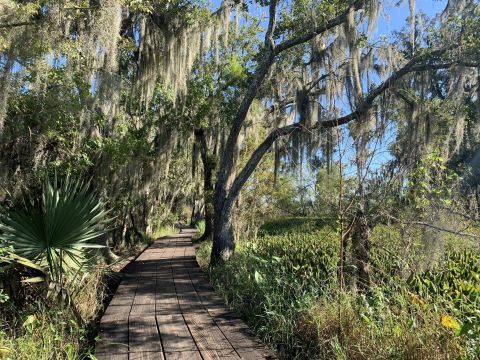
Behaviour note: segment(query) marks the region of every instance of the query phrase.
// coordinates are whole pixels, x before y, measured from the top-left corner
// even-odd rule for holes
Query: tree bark
[[[104,246],[102,249],[102,254],[105,260],[108,264],[110,264],[114,262],[119,258],[111,249],[108,244],[108,239],[107,235],[104,235],[100,238],[99,243],[100,245]]]
[[[0,77],[0,142],[3,138],[4,128],[4,123],[7,110],[8,101],[10,89],[11,77],[11,73],[13,68],[14,62],[13,54],[11,49],[6,55],[6,60],[5,64],[3,68],[3,73]]]
[[[214,157],[209,154],[205,136],[203,129],[199,129],[195,130],[196,141],[198,142],[202,161],[204,169],[204,189],[205,211],[205,228],[204,232],[198,241],[203,241],[209,238],[212,234],[213,228],[214,214],[213,193],[214,195],[213,180],[213,172],[216,166]]]
[[[213,233],[213,240],[210,265],[213,266],[219,265],[229,260],[235,252],[235,243],[233,234],[232,221],[233,219],[231,209],[227,208],[224,206],[219,207],[220,204],[215,203],[215,213]]]
[[[370,272],[370,251],[371,247],[370,236],[370,226],[366,214],[361,210],[359,210],[356,215],[354,227],[354,231],[352,235],[353,262],[355,267],[356,277],[356,287],[361,291],[368,289],[371,283]]]

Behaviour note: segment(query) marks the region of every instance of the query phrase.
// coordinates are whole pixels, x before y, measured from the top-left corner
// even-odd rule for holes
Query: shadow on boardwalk
[[[156,359],[274,359],[273,355],[266,350],[259,340],[252,335],[246,324],[233,314],[229,310],[204,278],[195,258],[195,251],[191,242],[194,230],[182,230],[181,234],[159,239],[144,251],[136,260],[129,264],[125,272],[125,276],[101,319],[99,341],[96,348],[97,359],[117,359],[121,360]]]

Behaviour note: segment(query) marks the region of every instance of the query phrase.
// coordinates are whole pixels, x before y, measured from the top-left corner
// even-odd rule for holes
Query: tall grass
[[[29,315],[27,312],[17,320],[23,321],[16,329],[10,329],[3,324],[0,330],[0,359],[16,359],[21,360],[44,359],[65,359],[69,360],[79,359],[80,355],[81,345],[85,337],[85,330],[70,318],[63,308],[56,309],[35,309],[35,312]]]
[[[337,282],[338,237],[333,228],[310,219],[289,219],[283,223],[278,220],[263,227],[258,238],[240,241],[234,259],[218,268],[207,268],[211,244],[203,244],[199,249],[197,255],[200,264],[209,274],[216,289],[234,310],[241,314],[264,341],[278,352],[280,357],[287,359],[473,359],[480,356],[479,338],[480,280],[480,254],[469,251],[447,251],[439,268],[428,273],[415,271],[415,243],[409,257],[403,257],[400,231],[392,226],[382,226],[374,231],[372,240],[375,245],[373,252],[374,285],[367,293],[357,293],[353,290],[340,291]]]

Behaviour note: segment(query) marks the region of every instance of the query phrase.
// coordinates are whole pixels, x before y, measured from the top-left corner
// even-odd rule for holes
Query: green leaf
[[[470,331],[471,331],[474,329],[475,325],[474,323],[466,322],[461,326],[460,332],[459,330],[459,335],[469,335]]]
[[[24,322],[23,325],[24,327],[28,326],[32,324],[36,321],[36,316],[32,314],[31,316],[30,314]]]
[[[263,281],[263,277],[259,272],[255,270],[254,274],[254,278],[256,283],[261,283]]]
[[[73,180],[68,176],[60,182],[55,174],[53,183],[47,176],[44,181],[41,201],[35,205],[26,200],[24,209],[13,212],[0,223],[0,240],[12,245],[18,257],[14,260],[25,266],[44,272],[41,265],[48,267],[49,273],[53,280],[59,280],[65,273],[73,273],[84,264],[90,255],[86,250],[103,247],[94,241],[107,232],[108,212],[103,204],[90,189],[90,184],[77,179]]]

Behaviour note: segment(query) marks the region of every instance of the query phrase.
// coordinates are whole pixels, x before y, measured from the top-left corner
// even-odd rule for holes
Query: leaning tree
[[[464,26],[446,26],[452,19],[444,19],[438,30],[439,34],[419,43],[413,35],[409,50],[388,43],[380,44],[369,44],[368,33],[359,32],[360,24],[368,22],[372,28],[380,5],[378,1],[313,2],[309,8],[291,12],[298,18],[287,17],[288,10],[295,8],[296,2],[285,4],[273,0],[268,3],[269,19],[263,43],[254,57],[256,65],[246,89],[242,100],[231,120],[228,135],[219,163],[214,195],[214,218],[212,264],[216,264],[229,260],[234,252],[235,244],[232,229],[234,204],[240,192],[262,158],[279,138],[300,136],[305,133],[326,132],[330,129],[351,123],[357,152],[357,168],[360,175],[363,170],[369,128],[375,124],[381,97],[383,106],[398,93],[398,87],[409,87],[409,80],[419,73],[478,66],[478,43],[471,38],[479,31],[471,24],[470,17],[476,13],[471,7],[479,7],[472,2],[469,8],[464,6],[463,19]],[[309,68],[299,86],[293,89],[301,116],[290,117],[290,123],[273,129],[253,153],[244,167],[238,171],[235,167],[235,154],[239,145],[239,138],[253,102],[260,94],[264,96],[264,88],[274,75],[275,66],[296,50],[302,60],[310,54]],[[362,187],[362,178],[359,174],[358,185],[360,198],[353,246],[360,277],[367,281],[368,251],[368,227],[364,205],[365,196]],[[330,111],[320,112],[315,110],[310,100],[316,96],[315,91],[323,91]],[[346,93],[348,97],[348,105],[343,108],[333,107],[331,103]],[[283,97],[278,104],[280,115],[289,99]],[[365,83],[361,76],[369,72],[377,72]],[[413,23],[411,32],[419,31]],[[307,16],[314,10],[317,17]],[[351,112],[342,115],[347,109]]]

